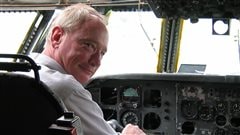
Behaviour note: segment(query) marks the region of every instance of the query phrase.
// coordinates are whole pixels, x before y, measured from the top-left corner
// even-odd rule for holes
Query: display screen
[[[139,88],[137,87],[138,88],[130,87],[126,87],[123,89],[122,98],[123,96],[123,100],[127,101],[125,100],[130,101],[137,101],[138,100],[140,96],[139,95]]]

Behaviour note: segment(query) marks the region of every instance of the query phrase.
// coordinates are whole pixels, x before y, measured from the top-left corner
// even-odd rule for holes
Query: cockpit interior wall
[[[240,84],[240,76],[224,76],[183,74],[169,74],[130,74],[112,75],[94,78],[85,86],[92,94],[94,99],[100,106],[103,109],[105,120],[116,119],[124,126],[129,123],[136,124],[141,128],[149,135],[220,135],[240,135]]]

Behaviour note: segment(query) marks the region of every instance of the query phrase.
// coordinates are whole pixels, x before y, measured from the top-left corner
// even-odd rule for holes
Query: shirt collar
[[[60,64],[55,61],[55,60],[48,56],[44,54],[38,53],[32,53],[31,52],[30,57],[33,58],[36,63],[41,64],[45,66],[46,66],[51,69],[56,70],[64,74],[66,74],[66,72]]]

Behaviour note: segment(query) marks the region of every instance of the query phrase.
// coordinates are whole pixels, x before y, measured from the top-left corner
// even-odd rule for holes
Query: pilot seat
[[[16,54],[0,54],[0,109],[0,120],[1,124],[0,129],[0,134],[17,135],[82,135],[80,118],[74,115],[74,113],[68,111],[60,99],[51,91],[48,88],[40,79],[38,71],[41,67],[36,64],[30,57],[24,55]],[[29,72],[33,69],[35,78],[22,74],[20,72]],[[8,62],[3,62],[7,59],[11,59],[14,61]]]

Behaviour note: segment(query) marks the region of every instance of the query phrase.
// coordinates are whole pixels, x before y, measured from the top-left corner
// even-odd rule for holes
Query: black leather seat
[[[49,90],[47,86],[40,81],[38,71],[40,67],[35,64],[29,57],[21,55],[0,54],[0,58],[4,58],[11,57],[11,58],[24,59],[24,62],[1,62],[0,65],[0,70],[4,70],[9,72],[0,72],[0,120],[1,124],[0,129],[0,134],[4,133],[10,135],[49,135],[49,128],[52,124],[56,123],[56,120],[62,116],[67,111],[65,107],[61,101]],[[35,78],[32,78],[23,74],[18,74],[11,71],[28,71],[30,70],[34,70]],[[51,134],[58,130],[52,130]],[[57,132],[60,134],[62,132]],[[26,60],[29,62],[25,62]]]

